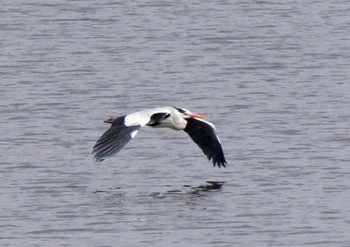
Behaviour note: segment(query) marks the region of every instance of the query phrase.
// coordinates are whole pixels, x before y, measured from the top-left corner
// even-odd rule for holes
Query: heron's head
[[[204,118],[204,116],[196,113],[194,113],[184,108],[178,108],[174,107],[183,117],[183,118],[187,119],[185,118]]]

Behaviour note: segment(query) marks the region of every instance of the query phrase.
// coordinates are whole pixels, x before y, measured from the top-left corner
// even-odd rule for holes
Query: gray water
[[[0,124],[0,246],[260,246],[350,246],[350,6],[347,0],[331,1],[123,1],[26,1],[2,0],[0,4]],[[164,129],[145,128],[116,156],[98,164],[93,161],[91,151],[97,139],[108,127],[102,120],[147,108],[167,105],[183,107],[202,114],[216,125],[228,162],[227,169],[214,167],[185,133]],[[224,181],[221,189],[205,190],[206,181]]]

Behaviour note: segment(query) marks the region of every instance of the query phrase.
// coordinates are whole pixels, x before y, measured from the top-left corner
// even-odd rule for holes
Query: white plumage
[[[170,128],[176,130],[183,130],[188,133],[192,140],[198,145],[209,160],[212,160],[214,166],[218,164],[218,167],[225,166],[226,162],[222,149],[219,137],[217,136],[215,126],[211,123],[202,119],[201,115],[194,113],[182,108],[170,107],[161,107],[157,108],[147,109],[140,111],[116,118],[111,118],[104,121],[105,123],[109,123],[112,125],[98,140],[93,149],[93,153],[96,161],[101,161],[108,157],[113,155],[120,151],[131,139],[135,137],[139,129],[146,125],[157,128]]]

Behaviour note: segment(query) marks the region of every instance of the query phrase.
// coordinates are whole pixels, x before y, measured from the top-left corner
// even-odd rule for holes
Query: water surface
[[[350,174],[350,140],[349,136],[350,104],[350,59],[349,9],[347,1],[285,1],[280,3],[269,1],[176,1],[48,1],[1,1],[0,46],[0,115],[1,128],[0,192],[1,246],[266,246],[350,246],[350,216],[349,204]],[[204,115],[216,125],[229,164],[226,169],[215,169],[185,133],[159,129],[143,128],[132,142],[115,157],[98,164],[93,162],[91,152],[96,140],[108,128],[102,121],[108,117],[122,115],[145,108],[168,105],[184,107]],[[203,191],[206,181],[224,181],[221,189]]]

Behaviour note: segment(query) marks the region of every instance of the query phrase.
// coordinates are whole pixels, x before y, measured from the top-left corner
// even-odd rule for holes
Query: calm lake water
[[[0,141],[0,246],[174,246],[350,246],[350,7],[348,1],[216,1],[66,1],[21,1],[5,0],[0,2],[0,115],[1,130]],[[202,114],[216,125],[229,164],[226,169],[214,167],[185,133],[164,129],[145,128],[116,156],[98,164],[93,161],[91,151],[97,139],[108,127],[102,120],[147,108],[168,105],[183,107]],[[221,189],[205,190],[206,181],[224,181]]]

